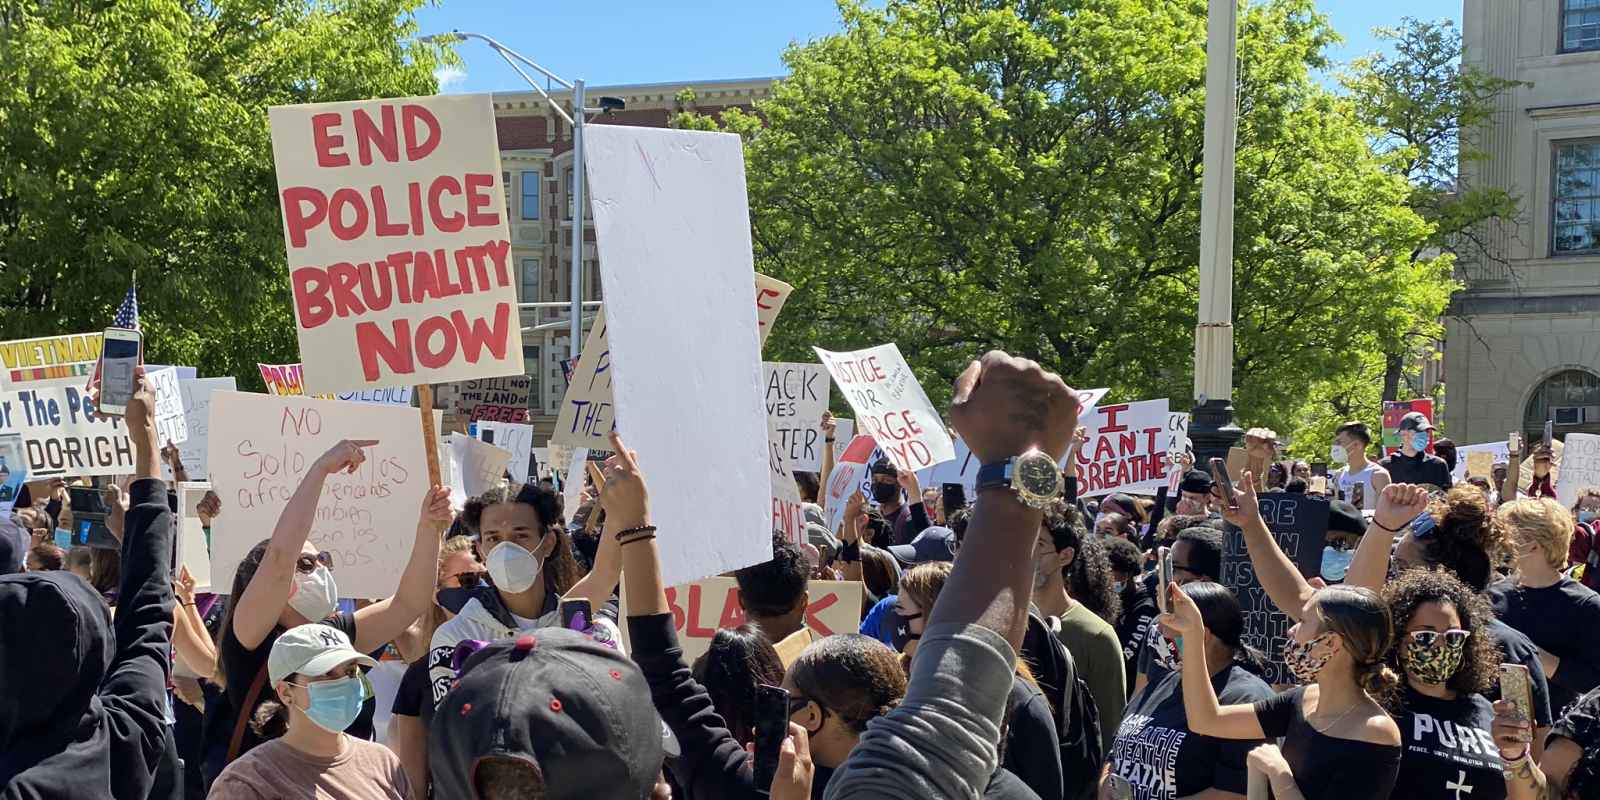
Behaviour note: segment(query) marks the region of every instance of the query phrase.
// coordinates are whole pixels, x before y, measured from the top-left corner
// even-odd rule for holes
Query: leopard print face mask
[[[1466,636],[1435,635],[1426,637],[1408,636],[1402,656],[1402,663],[1407,675],[1425,684],[1434,685],[1446,684],[1462,664]]]
[[[1297,681],[1302,684],[1309,684],[1314,682],[1333,654],[1331,650],[1319,655],[1312,655],[1312,650],[1319,645],[1332,639],[1335,634],[1328,632],[1319,635],[1307,642],[1302,643],[1292,640],[1286,646],[1283,655],[1284,661]]]

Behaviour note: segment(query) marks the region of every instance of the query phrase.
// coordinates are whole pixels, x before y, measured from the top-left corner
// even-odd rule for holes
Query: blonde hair
[[[1574,530],[1574,520],[1571,512],[1564,508],[1552,497],[1519,499],[1502,505],[1497,512],[1496,521],[1507,529],[1518,544],[1523,544],[1530,540],[1538,544],[1550,566],[1558,570],[1565,567]]]
[[[900,579],[899,592],[907,596],[920,607],[925,615],[930,613],[937,598],[947,581],[952,569],[952,563],[940,561],[921,564],[906,572]]]
[[[477,558],[472,538],[465,536],[456,536],[445,540],[441,546],[437,562],[436,589],[441,581],[448,576],[444,574],[445,564],[453,556],[464,553]],[[434,602],[431,606],[431,612],[421,618],[422,627],[423,642],[430,642],[435,631],[448,620],[447,611]]]

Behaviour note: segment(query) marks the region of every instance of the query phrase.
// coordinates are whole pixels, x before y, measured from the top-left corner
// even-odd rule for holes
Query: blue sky
[[[458,29],[490,35],[565,78],[583,77],[590,86],[772,76],[784,74],[781,53],[788,44],[820,37],[837,30],[839,23],[834,0],[603,0],[594,3],[565,0],[444,0],[418,13],[422,34]],[[1460,19],[1463,0],[1317,0],[1346,41],[1333,55],[1341,62],[1373,50],[1377,45],[1370,32],[1374,26],[1395,25],[1403,14],[1426,19]],[[520,91],[526,84],[485,44],[470,41],[457,47],[465,62],[464,74],[443,75],[445,92]]]

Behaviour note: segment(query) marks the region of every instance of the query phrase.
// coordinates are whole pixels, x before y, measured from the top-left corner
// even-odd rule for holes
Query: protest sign
[[[1169,493],[1176,495],[1183,476],[1183,470],[1177,467],[1179,457],[1187,455],[1193,464],[1193,451],[1187,432],[1190,414],[1181,412],[1169,412],[1168,421],[1168,434],[1169,438],[1166,457]]]
[[[12,432],[21,433],[31,479],[131,474],[134,470],[134,455],[122,418],[98,416],[88,395],[75,386],[37,386],[28,383],[28,388],[0,393],[0,433]]]
[[[1457,446],[1457,462],[1452,473],[1452,481],[1460,481],[1469,476],[1491,478],[1494,463],[1509,463],[1509,450],[1505,439],[1500,441]],[[1501,487],[1493,487],[1497,490]]]
[[[770,469],[766,452],[757,313],[751,296],[754,271],[741,139],[735,134],[598,124],[586,130],[586,163],[605,300],[616,417],[630,447],[636,449],[645,475],[680,476],[699,474],[715,464],[714,480],[684,481],[674,490],[652,498],[652,518],[661,528],[703,531],[693,547],[662,548],[662,573],[665,583],[682,583],[771,559]],[[704,526],[704,513],[717,507],[720,525]],[[696,435],[683,435],[690,424]]]
[[[187,441],[189,434],[177,370],[171,367],[153,372],[146,372],[148,382],[154,395],[155,405],[155,421],[158,433],[158,442],[163,446],[170,444],[181,444]]]
[[[579,498],[585,483],[585,467],[589,452],[587,448],[578,447],[571,450],[570,459],[566,464],[566,471],[563,475],[563,504],[564,515],[569,523],[580,506]]]
[[[179,506],[182,514],[178,537],[177,552],[179,565],[188,569],[190,576],[194,579],[196,592],[211,592],[213,587],[208,541],[197,509],[201,501],[212,488],[208,482],[183,482],[178,484]],[[224,591],[231,591],[231,587],[222,587]]]
[[[858,351],[837,353],[814,348],[856,413],[862,432],[871,434],[898,468],[916,471],[954,458],[953,443],[940,417],[894,343],[890,343]]]
[[[1169,433],[1169,414],[1166,399],[1130,403],[1101,404],[1079,419],[1089,438],[1075,456],[1079,493],[1082,498],[1122,492],[1151,494],[1166,483]]]
[[[511,259],[494,114],[489,94],[384,99],[268,108],[298,338],[309,393],[322,393],[522,374],[516,269]]]
[[[781,281],[756,273],[755,278],[755,303],[757,310],[760,343],[763,347],[775,321],[784,304],[793,290],[792,286]]]
[[[532,444],[533,436],[533,429],[531,425],[509,422],[481,421],[476,424],[477,437],[483,441],[505,450],[511,455],[506,468],[517,482],[524,483],[530,481],[530,464],[533,452]]]
[[[211,482],[224,507],[212,528],[212,575],[232,577],[240,559],[257,543],[269,537],[281,513],[308,470],[323,453],[344,439],[373,439],[380,443],[365,449],[365,461],[355,474],[339,473],[326,478],[308,539],[318,550],[331,552],[342,597],[378,599],[392,595],[409,558],[428,481],[423,439],[418,433],[417,411],[406,408],[235,392],[217,391],[212,394],[208,450]]]
[[[189,478],[202,481],[209,476],[207,444],[209,437],[209,417],[211,393],[218,390],[236,391],[236,380],[231,377],[220,378],[209,378],[179,379],[179,387],[184,413],[185,425],[188,431],[188,439],[179,446],[179,454]],[[170,468],[163,464],[164,474],[171,480]]]
[[[0,342],[0,387],[15,390],[28,387],[40,387],[70,384],[85,385],[103,349],[103,332],[84,333]]]
[[[272,365],[257,365],[269,394],[277,396],[310,396],[320,399],[331,399],[408,407],[412,405],[413,387],[405,386],[376,389],[365,389],[312,395],[308,395],[305,390],[302,364]]]
[[[1294,683],[1284,664],[1283,654],[1292,620],[1271,602],[1261,585],[1246,550],[1242,531],[1230,524],[1227,528],[1221,582],[1233,590],[1241,604],[1245,621],[1241,642],[1264,653],[1267,671],[1262,677],[1269,684]],[[1279,493],[1259,495],[1258,503],[1263,518],[1275,541],[1305,578],[1319,577],[1328,524],[1329,502],[1319,496]]]
[[[746,616],[738,600],[736,579],[723,577],[713,577],[687,584],[667,587],[665,591],[674,626],[686,663],[691,663],[706,651],[718,629],[738,627],[746,622]],[[861,621],[862,585],[859,581],[813,581],[807,587],[809,597],[805,625],[818,637],[857,632]],[[628,599],[625,592],[621,600],[623,618],[629,617]],[[629,649],[628,632],[624,630],[624,647]]]
[[[938,488],[947,483],[962,485],[969,501],[976,497],[975,489],[976,475],[981,465],[958,435],[954,440],[954,458],[918,473],[918,480],[923,489]],[[1080,403],[1080,420],[1087,419],[1092,411],[1108,392],[1108,387],[1086,390],[1077,390]],[[1065,469],[1066,463],[1064,457],[1060,465]]]
[[[775,532],[781,532],[789,541],[797,543],[802,542],[805,522],[803,511],[801,507],[802,499],[793,476],[793,468],[774,452],[770,457],[771,528]]]
[[[26,483],[29,475],[28,464],[21,437],[18,433],[0,433],[0,519],[6,518],[12,511],[22,488]]]
[[[876,448],[876,442],[870,436],[862,435],[853,438],[844,452],[839,456],[823,490],[824,507],[828,516],[830,530],[837,532],[843,518],[844,508],[849,496],[860,488],[863,481],[866,477],[869,461]]]
[[[456,383],[454,407],[470,421],[488,420],[492,421],[525,423],[530,421],[530,403],[533,380],[527,374],[500,378],[476,379]]]
[[[612,362],[608,338],[606,309],[602,308],[596,315],[568,384],[550,441],[557,444],[596,449],[610,449],[608,436],[616,424],[616,410],[613,398],[613,383]]]
[[[1580,433],[1570,433],[1565,436],[1561,467],[1561,480],[1556,483],[1557,498],[1563,507],[1570,509],[1576,505],[1578,494],[1581,490],[1600,486],[1600,436]]]
[[[451,436],[449,456],[450,467],[449,472],[452,504],[458,511],[463,508],[467,500],[480,495],[503,482],[506,467],[512,456],[509,451],[469,436],[456,434]]]
[[[764,362],[763,379],[770,448],[793,469],[816,472],[821,469],[823,438],[819,426],[822,413],[826,411],[831,386],[827,372],[819,364]]]
[[[1382,445],[1385,455],[1401,450],[1402,444],[1398,428],[1400,420],[1407,414],[1413,412],[1420,412],[1433,422],[1433,400],[1424,398],[1404,401],[1384,401],[1382,405]],[[1429,442],[1426,452],[1434,453],[1433,442],[1437,435],[1429,436]]]
[[[836,418],[835,440],[834,447],[834,457],[836,461],[840,458],[854,438],[855,434],[855,427],[854,420],[847,418]]]

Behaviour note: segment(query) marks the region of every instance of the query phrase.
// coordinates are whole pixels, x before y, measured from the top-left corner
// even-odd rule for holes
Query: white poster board
[[[597,124],[587,130],[586,163],[607,312],[617,416],[629,447],[637,450],[645,476],[692,476],[715,466],[715,480],[679,480],[671,491],[652,496],[652,520],[663,529],[702,530],[691,545],[662,548],[662,578],[667,584],[684,583],[771,559],[769,488],[757,315],[750,296],[754,272],[742,144],[735,134]],[[716,421],[685,434],[685,422],[709,416]],[[719,509],[719,525],[704,526],[704,515],[709,508]]]
[[[1169,414],[1166,399],[1097,405],[1092,412],[1080,417],[1080,424],[1087,428],[1088,440],[1075,457],[1080,497],[1093,497],[1119,492],[1152,494],[1167,482],[1167,461]]]
[[[409,559],[428,481],[425,452],[416,409],[294,397],[219,391],[212,394],[209,452],[211,482],[223,505],[212,530],[212,574],[219,582],[230,583],[239,561],[254,544],[269,538],[286,504],[313,463],[332,446],[345,439],[373,439],[380,443],[365,449],[366,460],[355,474],[338,473],[326,479],[308,541],[332,555],[341,597],[377,599],[392,595]]]
[[[268,113],[297,330],[307,392],[313,394],[523,374],[517,297],[517,266],[512,263],[494,115],[490,94],[382,99],[269,108]]]
[[[755,304],[757,309],[760,343],[763,347],[772,329],[773,324],[793,289],[791,285],[756,272],[755,276]]]
[[[20,433],[23,439],[31,481],[59,477],[83,477],[130,474],[134,472],[134,454],[122,418],[97,416],[90,398],[77,386],[37,386],[30,384],[28,388],[0,393],[0,433]]]
[[[34,387],[85,386],[103,348],[103,331],[16,340],[0,341],[0,387],[14,391]]]
[[[478,438],[510,453],[510,459],[506,467],[517,482],[524,483],[530,481],[529,466],[532,453],[533,430],[532,425],[510,422],[479,421],[477,425]]]
[[[834,457],[836,461],[841,458],[846,449],[855,437],[855,424],[853,419],[835,417],[836,424],[834,450]]]
[[[176,368],[169,367],[147,374],[147,380],[154,394],[155,406],[155,419],[158,435],[158,442],[163,446],[170,444],[181,444],[187,441],[189,435],[178,375]]]
[[[942,419],[929,400],[895,344],[890,343],[858,351],[837,353],[814,348],[856,413],[861,432],[872,435],[897,468],[915,471],[955,458],[954,446]]]
[[[209,455],[208,451],[210,402],[212,391],[235,391],[237,387],[235,377],[180,379],[179,386],[184,412],[185,424],[188,430],[188,439],[178,446],[181,459],[190,480],[205,480],[209,475]],[[171,480],[170,468],[163,463],[163,472]]]
[[[468,499],[478,496],[503,482],[506,467],[512,456],[510,452],[499,447],[465,435],[452,435],[450,450],[451,500],[454,508],[461,511]]]
[[[769,442],[774,458],[781,458],[790,469],[815,472],[821,469],[824,442],[820,427],[821,416],[827,409],[831,385],[827,371],[820,364],[772,362],[765,362],[762,367]]]
[[[611,353],[608,339],[606,310],[603,306],[595,316],[560,406],[551,442],[575,447],[610,450],[608,435],[616,427],[616,408],[613,397],[613,378]]]
[[[1567,509],[1575,507],[1579,491],[1588,488],[1600,488],[1600,436],[1580,433],[1570,433],[1565,436],[1561,464],[1560,480],[1556,482],[1557,500]]]
[[[831,531],[838,532],[843,518],[844,509],[850,495],[861,488],[862,483],[866,476],[870,459],[876,448],[876,443],[870,436],[862,435],[853,438],[838,459],[822,490],[825,511]]]
[[[208,482],[183,482],[178,485],[179,505],[182,514],[178,538],[178,563],[189,570],[190,576],[195,580],[195,592],[214,592],[209,552],[203,526],[198,511],[198,505],[212,488]],[[227,587],[219,587],[222,594],[231,591],[231,577]]]
[[[563,509],[567,522],[571,521],[580,504],[579,499],[585,484],[586,474],[585,464],[589,453],[587,448],[578,447],[571,450],[566,472],[563,476]]]
[[[1487,453],[1490,457],[1490,468],[1492,472],[1492,465],[1498,463],[1509,464],[1509,449],[1506,440],[1500,441],[1458,446],[1457,451],[1457,462],[1452,473],[1452,480],[1458,483],[1467,477],[1468,466],[1472,453]],[[1491,478],[1492,483],[1492,475],[1486,473],[1478,477]],[[1501,487],[1494,486],[1494,490],[1498,492]]]

